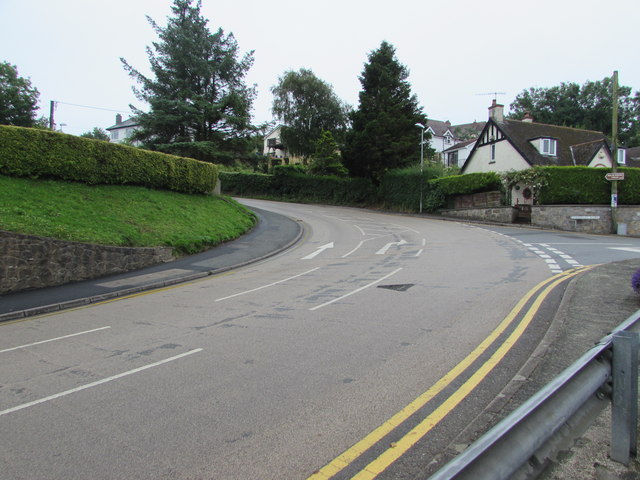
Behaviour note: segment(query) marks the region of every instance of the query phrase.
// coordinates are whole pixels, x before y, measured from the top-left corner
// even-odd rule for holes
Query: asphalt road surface
[[[244,479],[409,478],[435,468],[439,452],[452,442],[510,381],[543,335],[555,303],[560,299],[563,282],[589,260],[554,248],[577,263],[554,267],[540,253],[549,239],[529,243],[511,234],[457,223],[354,209],[247,201],[251,205],[288,215],[306,225],[303,240],[282,254],[236,270],[184,284],[98,304],[0,325],[0,479]]]

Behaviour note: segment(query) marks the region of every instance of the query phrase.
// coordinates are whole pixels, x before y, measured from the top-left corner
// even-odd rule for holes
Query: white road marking
[[[403,268],[399,268],[394,271],[388,274],[377,280],[355,290],[342,296],[309,309],[311,312],[324,307],[341,300],[359,292],[376,284],[392,276],[399,272]]]
[[[335,243],[331,242],[322,246],[318,247],[316,251],[302,258],[302,260],[308,260],[312,259],[321,253],[325,250],[334,248],[334,244]]]
[[[364,241],[360,241],[358,245],[353,249],[341,257],[341,258],[345,258],[349,256],[360,248],[364,243]]]
[[[316,266],[315,268],[287,278],[265,285],[252,289],[240,292],[235,294],[220,298],[216,299],[215,302],[217,302],[225,300],[239,296],[257,291],[277,285],[310,273],[321,268]]]
[[[4,410],[0,411],[0,416],[1,416],[31,407],[43,403],[59,398],[87,389],[136,373],[164,364],[199,352],[203,350],[202,348],[198,348],[160,361],[106,378],[78,387],[30,402],[23,404]]]
[[[609,247],[609,249],[624,251],[632,252],[636,253],[640,253],[640,248],[626,247]]]
[[[389,249],[390,247],[395,245],[399,246],[407,244],[407,243],[404,239],[397,242],[392,242],[388,243],[382,248],[378,251],[375,253],[378,255],[382,255],[386,253]]]
[[[67,335],[49,339],[31,343],[6,349],[0,350],[0,353],[3,353],[16,350],[38,345],[55,341],[73,337],[85,334],[103,330],[111,328],[109,325],[104,327],[97,328],[95,329],[89,330]]]

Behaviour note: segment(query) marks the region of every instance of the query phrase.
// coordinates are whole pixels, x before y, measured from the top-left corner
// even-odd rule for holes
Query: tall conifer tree
[[[425,124],[426,118],[418,104],[416,95],[411,93],[411,87],[407,79],[409,74],[408,69],[397,60],[394,47],[384,40],[379,48],[371,52],[360,79],[362,89],[359,95],[359,108],[352,113],[352,128],[347,134],[345,150],[343,154],[344,163],[352,175],[366,177],[378,182],[386,170],[408,166],[419,161],[420,149],[420,133],[415,123]]]
[[[147,51],[154,78],[147,77],[121,59],[125,69],[141,86],[133,89],[139,99],[149,104],[149,113],[133,109],[141,128],[134,137],[150,148],[209,161],[224,161],[244,152],[249,143],[251,113],[252,103],[255,97],[255,87],[248,87],[243,80],[253,62],[253,51],[240,58],[238,46],[233,34],[226,35],[221,28],[214,33],[210,32],[207,26],[208,21],[200,14],[201,0],[174,0],[171,16],[166,27],[160,27],[151,17],[146,17],[160,38]]]

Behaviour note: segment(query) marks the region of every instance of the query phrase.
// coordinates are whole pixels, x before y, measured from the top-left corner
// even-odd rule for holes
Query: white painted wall
[[[492,144],[496,146],[495,160],[491,160],[491,145],[485,145],[478,148],[475,153],[472,162],[466,168],[464,173],[492,172],[507,172],[511,170],[523,170],[531,167],[529,163],[525,161],[517,151],[506,139]]]

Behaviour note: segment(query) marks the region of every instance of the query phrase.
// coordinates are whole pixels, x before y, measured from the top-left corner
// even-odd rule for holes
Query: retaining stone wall
[[[143,248],[113,247],[62,241],[47,238],[0,231],[0,294],[64,284],[138,269],[172,260],[172,250],[167,247]]]
[[[444,216],[463,219],[491,222],[504,223],[513,223],[517,216],[517,211],[514,207],[507,206],[501,207],[473,208],[440,210],[440,213]]]
[[[607,206],[559,205],[533,205],[531,212],[531,226],[560,230],[594,234],[612,234],[611,208]],[[471,220],[504,223],[514,223],[517,217],[517,209],[510,207],[449,209],[439,211],[443,216]],[[640,206],[619,206],[617,210],[617,224],[626,224],[626,236],[640,237]]]

